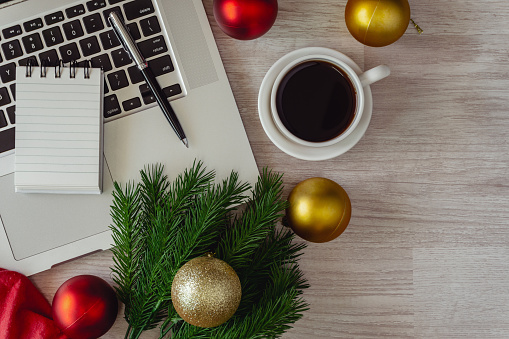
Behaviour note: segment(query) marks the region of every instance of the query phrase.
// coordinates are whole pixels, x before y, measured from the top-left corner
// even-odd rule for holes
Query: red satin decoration
[[[106,333],[111,327],[115,321],[118,311],[118,303],[115,292],[109,284],[101,278],[90,275],[81,275],[67,280],[57,291],[54,297],[52,305],[52,313],[54,321],[62,330],[65,334],[73,339],[95,339]]]
[[[41,293],[35,287],[28,278],[19,273],[0,268],[0,339],[69,339],[64,335],[51,318],[51,306]]]
[[[263,35],[271,28],[275,21],[277,16],[278,8],[277,0],[214,0],[213,8],[216,21],[222,30],[231,37],[241,40],[248,40],[255,39]]]

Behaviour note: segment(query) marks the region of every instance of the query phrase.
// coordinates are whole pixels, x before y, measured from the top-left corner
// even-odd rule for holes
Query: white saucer
[[[330,159],[338,156],[350,150],[363,136],[368,127],[372,113],[372,94],[369,86],[364,87],[365,99],[365,104],[361,119],[355,129],[344,139],[332,145],[323,147],[312,147],[299,144],[287,138],[279,130],[272,119],[270,100],[272,87],[278,75],[288,63],[304,56],[314,54],[324,54],[334,57],[343,61],[352,67],[357,74],[361,74],[362,70],[355,62],[345,55],[332,49],[316,47],[309,47],[294,51],[284,56],[280,59],[269,69],[262,82],[260,89],[258,100],[258,107],[260,119],[263,127],[270,140],[282,151],[294,157],[305,160],[316,161]]]

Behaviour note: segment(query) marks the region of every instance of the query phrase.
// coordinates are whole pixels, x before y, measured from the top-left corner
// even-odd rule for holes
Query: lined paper
[[[64,67],[60,78],[55,77],[54,68],[48,68],[46,77],[41,77],[39,67],[32,67],[32,76],[26,77],[26,67],[16,67],[16,103],[15,164],[15,192],[76,193],[100,193],[102,180],[102,93],[103,75],[101,69],[90,69],[90,78],[85,78],[83,68],[77,68],[75,78],[70,78],[70,67]]]

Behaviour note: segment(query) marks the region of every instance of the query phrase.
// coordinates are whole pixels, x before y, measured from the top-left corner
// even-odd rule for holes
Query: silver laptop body
[[[108,249],[113,244],[108,226],[111,224],[110,209],[113,180],[122,183],[139,178],[139,170],[148,164],[163,163],[168,177],[173,178],[184,169],[190,167],[195,159],[203,161],[207,168],[215,170],[219,179],[226,177],[233,170],[239,172],[241,180],[254,184],[259,173],[225,72],[201,0],[106,0],[71,2],[62,0],[27,0],[6,2],[0,10],[0,52],[2,59],[0,66],[0,95],[5,92],[12,97],[6,105],[0,97],[0,132],[0,143],[10,139],[2,139],[2,132],[14,130],[16,120],[11,111],[14,104],[15,81],[10,78],[9,71],[12,67],[26,64],[26,57],[34,57],[38,62],[47,57],[50,62],[55,56],[94,60],[96,68],[109,60],[110,64],[104,68],[106,82],[104,144],[105,165],[103,192],[100,196],[29,194],[14,193],[14,149],[0,152],[0,267],[15,270],[28,275],[48,269],[57,264],[95,251]],[[114,8],[119,9],[140,45],[150,55],[147,59],[158,72],[158,80],[166,92],[189,140],[190,148],[186,148],[175,134],[158,107],[139,81],[120,51],[121,47],[111,40],[111,28],[107,26],[104,13]]]

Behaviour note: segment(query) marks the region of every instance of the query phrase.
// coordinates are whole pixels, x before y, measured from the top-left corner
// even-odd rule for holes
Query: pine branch
[[[253,305],[251,312],[242,317],[234,317],[226,323],[218,327],[212,328],[200,328],[184,322],[174,334],[171,339],[206,338],[237,339],[278,338],[286,331],[291,328],[291,325],[301,318],[303,314],[309,307],[300,296],[302,293],[302,288],[306,288],[307,284],[296,264],[288,266],[284,266],[276,265],[271,273],[269,282],[265,288],[261,299]]]
[[[276,221],[281,217],[283,212],[287,205],[285,201],[281,199],[282,191],[282,175],[276,174],[264,169],[255,187],[252,198],[248,201],[247,206],[241,217],[235,220],[233,226],[226,229],[225,233],[217,249],[217,257],[225,261],[237,271],[252,264],[251,256],[256,250],[265,240],[273,228]]]
[[[115,278],[123,301],[126,305],[125,317],[130,326],[126,337],[137,338],[143,331],[154,327],[165,318],[165,311],[171,304],[171,282],[176,272],[185,261],[215,247],[218,237],[217,228],[225,223],[231,210],[245,199],[244,192],[249,189],[249,185],[239,183],[238,176],[235,172],[218,186],[211,185],[215,173],[205,171],[200,162],[193,164],[192,168],[176,178],[170,186],[161,166],[146,168],[140,172],[142,180],[135,189],[129,188],[125,193],[119,188],[114,197],[113,213],[115,213],[114,240],[118,249],[114,254],[114,260],[118,265],[113,272],[120,278]],[[129,232],[136,234],[136,251],[132,248]],[[131,271],[136,272],[135,280],[128,276],[131,265]],[[129,255],[136,255],[136,261],[130,259]],[[136,213],[130,210],[135,209]]]
[[[224,230],[228,234],[222,238],[217,252],[225,258],[231,258],[229,264],[234,261],[242,286],[242,299],[239,308],[232,319],[217,328],[201,328],[182,322],[172,326],[172,339],[187,338],[210,338],[233,339],[276,338],[289,329],[290,325],[302,317],[302,313],[307,309],[307,305],[301,298],[302,291],[308,286],[299,269],[297,261],[306,245],[293,242],[295,235],[290,229],[276,230],[276,223],[287,203],[281,200],[281,177],[264,170],[249,204],[231,228]],[[257,238],[254,243],[250,237]],[[162,335],[169,332],[161,331]]]
[[[141,206],[141,202],[139,188],[132,184],[127,184],[124,189],[115,181],[113,195],[113,206],[111,206],[111,214],[113,223],[110,227],[115,245],[111,250],[113,254],[114,267],[112,268],[113,276],[113,280],[117,285],[115,288],[120,300],[126,305],[126,318],[129,323],[129,314],[132,303],[131,292],[133,287],[136,283],[139,273],[138,267],[142,251],[142,239],[141,228],[139,227]]]
[[[292,327],[289,325],[294,323],[302,317],[302,313],[306,310],[308,305],[301,299],[302,290],[308,286],[297,264],[291,264],[289,265],[275,265],[269,277],[269,283],[264,289],[263,295],[250,312],[244,319],[234,319],[234,323],[231,326],[234,331],[225,329],[216,337],[227,338],[276,338],[282,335],[286,331]]]
[[[163,324],[161,324],[160,329],[160,337],[158,338],[164,338],[169,332],[175,328],[176,330],[183,322],[183,321],[178,314],[173,306],[173,304],[170,304],[166,318]]]
[[[170,290],[167,296],[171,296],[171,286],[174,277],[178,270],[184,263],[193,258],[202,255],[216,247],[220,229],[224,228],[224,224],[229,220],[229,214],[236,206],[244,201],[246,197],[244,194],[251,187],[247,184],[240,184],[237,173],[232,172],[229,178],[225,180],[219,185],[215,187],[211,186],[203,195],[197,197],[194,205],[189,214],[186,218],[181,232],[176,235],[173,250],[169,255],[169,259],[172,264],[167,266],[168,270],[164,272],[165,281],[165,285],[170,286]],[[165,322],[161,328],[161,334],[162,336],[169,331],[173,323]]]
[[[210,187],[206,193],[197,197],[193,207],[186,218],[181,231],[177,234],[170,258],[174,266],[172,278],[178,269],[188,260],[212,250],[216,247],[216,242],[219,235],[219,231],[229,219],[229,213],[233,210],[235,206],[243,202],[246,197],[245,193],[249,188],[249,184],[240,184],[237,173],[233,172],[229,178],[225,180],[219,185],[215,187]]]
[[[128,184],[124,189],[116,182],[112,210],[113,223],[111,227],[115,244],[113,251],[114,257],[113,277],[119,297],[126,304],[125,317],[129,325],[125,338],[138,338],[143,331],[154,327],[161,322],[161,338],[171,334],[171,338],[277,338],[301,317],[307,306],[301,297],[302,290],[308,287],[298,267],[297,259],[306,245],[293,243],[294,235],[290,230],[276,230],[276,224],[287,205],[282,198],[282,176],[264,169],[245,208],[237,219],[231,216],[237,205],[245,201],[245,192],[250,189],[249,185],[240,183],[237,173],[232,172],[229,178],[216,185],[212,184],[215,172],[206,172],[201,162],[195,162],[191,168],[180,175],[170,184],[161,166],[147,167],[140,172],[142,180],[138,185]],[[220,327],[205,329],[186,324],[176,313],[171,302],[171,284],[178,269],[189,260],[213,250],[236,270],[241,281],[243,295],[240,306],[234,317]]]
[[[260,300],[264,288],[274,266],[279,264],[283,265],[296,263],[306,246],[304,243],[294,243],[295,235],[290,229],[282,229],[278,230],[274,228],[270,233],[265,242],[257,250],[252,258],[252,265],[238,272],[242,288],[242,299],[236,314],[240,315],[249,313],[254,302]],[[299,289],[307,288],[298,286]]]
[[[140,173],[141,177],[140,192],[143,204],[142,203],[145,217],[149,219],[154,217],[158,207],[163,207],[166,201],[167,191],[170,184],[167,176],[163,174],[163,166],[160,164],[146,167]]]
[[[154,286],[158,269],[158,256],[162,256],[160,239],[159,237],[165,227],[160,222],[160,211],[165,199],[166,194],[166,190],[169,185],[167,176],[163,175],[163,167],[159,165],[144,168],[140,173],[142,180],[138,185],[139,192],[141,203],[140,224],[141,240],[141,257],[137,268],[139,272],[138,278],[131,291],[131,297],[132,301],[129,309],[126,304],[125,316],[129,323],[131,332],[126,335],[132,338],[136,338],[143,330],[151,327],[157,321],[161,318],[158,306],[161,302],[155,297],[156,286]]]

